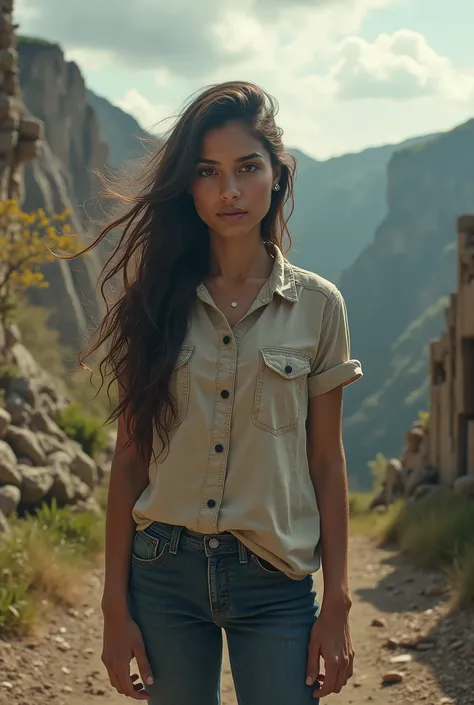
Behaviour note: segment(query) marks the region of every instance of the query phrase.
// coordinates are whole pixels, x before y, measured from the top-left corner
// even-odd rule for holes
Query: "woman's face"
[[[232,121],[221,127],[213,129],[204,138],[200,157],[195,166],[195,176],[190,188],[197,213],[213,232],[221,236],[232,237],[260,230],[260,223],[270,208],[273,186],[278,180],[278,174],[273,170],[269,154],[262,144],[242,122]]]

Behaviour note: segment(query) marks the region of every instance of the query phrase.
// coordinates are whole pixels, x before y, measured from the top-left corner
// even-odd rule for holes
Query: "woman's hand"
[[[315,690],[313,696],[320,699],[333,693],[339,693],[353,674],[353,668],[354,652],[351,641],[349,623],[349,610],[344,607],[337,607],[327,604],[323,604],[319,616],[313,626],[310,640],[306,683],[311,686],[319,680],[320,688]],[[325,674],[321,673],[320,661],[323,657]]]
[[[152,685],[154,681],[146,654],[143,639],[139,627],[128,614],[120,616],[110,614],[104,616],[104,627],[102,661],[106,667],[112,686],[121,694],[137,700],[148,700],[151,696],[138,681],[138,674],[130,675],[130,662],[135,656],[143,684]]]

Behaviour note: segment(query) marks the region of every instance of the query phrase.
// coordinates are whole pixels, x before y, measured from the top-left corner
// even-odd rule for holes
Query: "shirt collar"
[[[295,277],[292,265],[285,259],[280,249],[276,244],[272,246],[274,262],[272,270],[268,279],[263,287],[259,296],[259,300],[264,304],[269,303],[272,299],[275,293],[294,304],[298,299],[298,291],[296,286]],[[205,302],[212,303],[212,299],[204,283],[200,283],[196,290],[197,295]]]

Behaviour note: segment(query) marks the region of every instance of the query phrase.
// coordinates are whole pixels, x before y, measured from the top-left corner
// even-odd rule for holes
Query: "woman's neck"
[[[245,238],[240,237],[225,239],[211,234],[210,249],[210,278],[221,277],[230,281],[238,282],[250,277],[265,278],[269,276],[273,265],[273,261],[260,236]]]

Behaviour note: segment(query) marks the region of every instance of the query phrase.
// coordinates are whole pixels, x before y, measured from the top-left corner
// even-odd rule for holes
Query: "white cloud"
[[[357,36],[344,39],[337,48],[338,57],[330,73],[329,79],[337,86],[337,96],[344,100],[378,99],[405,100],[435,96],[441,99],[464,102],[474,98],[474,74],[455,70],[448,58],[437,54],[422,34],[405,29],[390,34],[380,34],[372,44]]]
[[[163,104],[153,104],[137,90],[133,88],[128,90],[123,98],[115,102],[116,105],[126,112],[134,116],[145,130],[153,132],[164,132],[169,126],[165,121],[171,117],[171,108]]]

